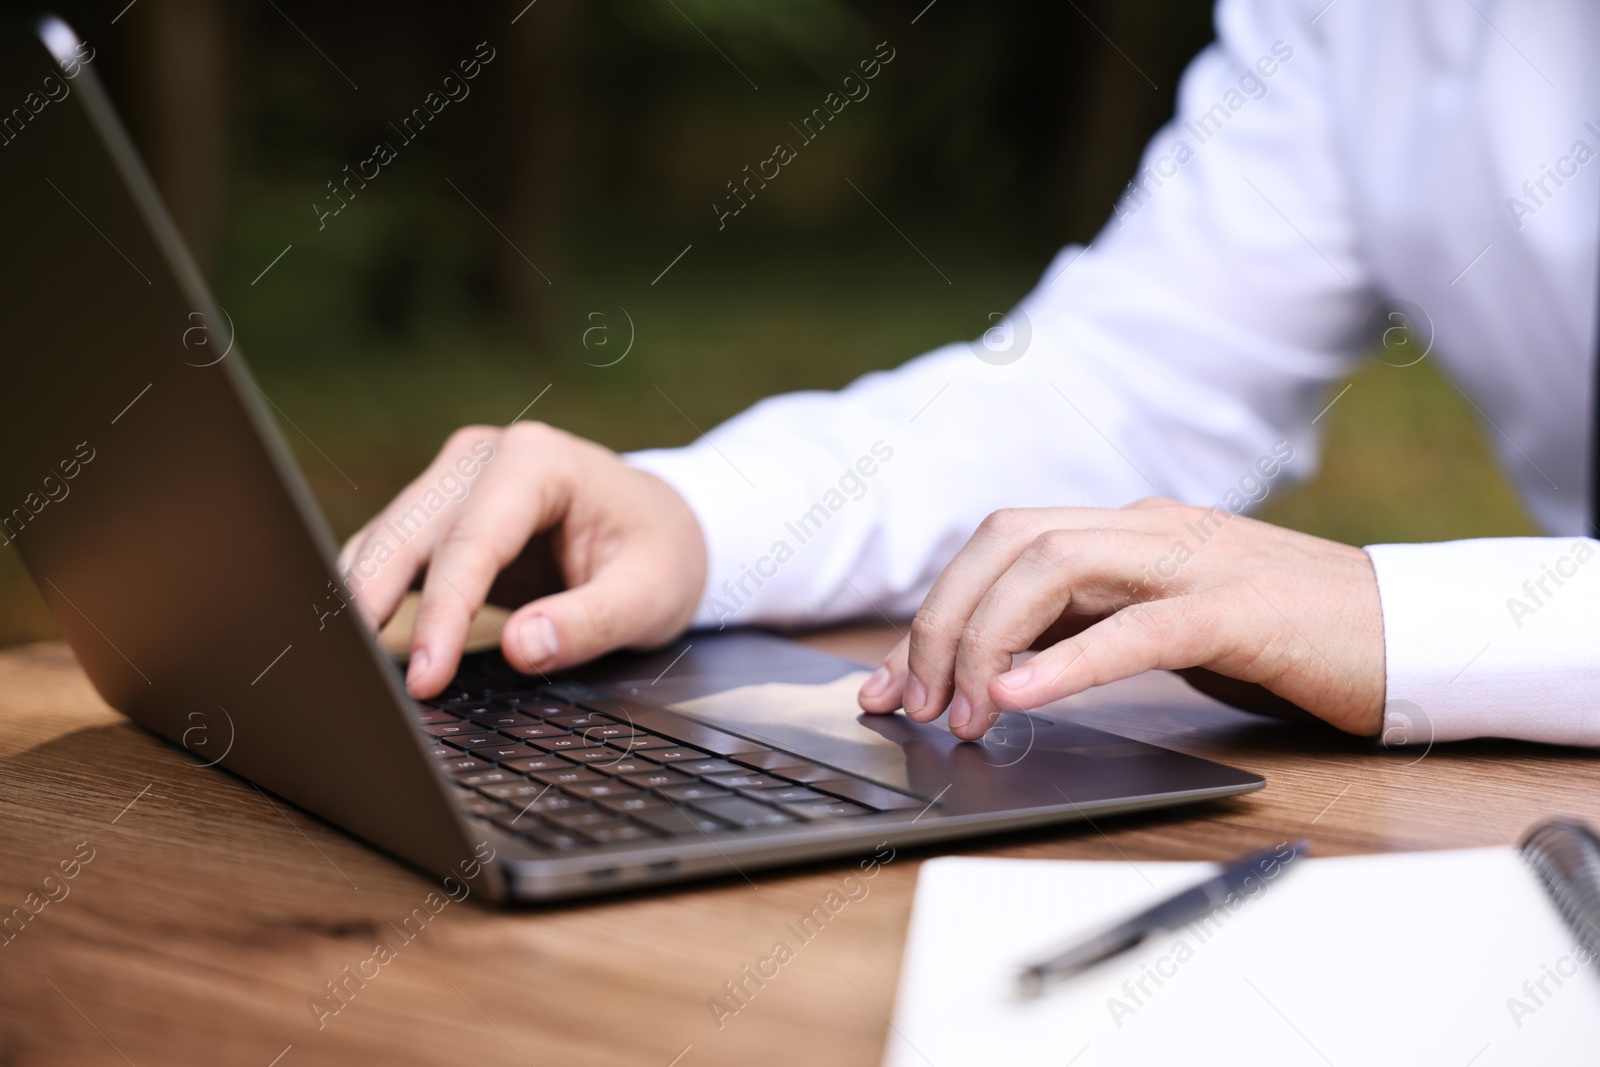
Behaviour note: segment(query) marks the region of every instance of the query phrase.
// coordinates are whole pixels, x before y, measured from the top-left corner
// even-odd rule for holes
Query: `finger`
[[[952,732],[966,740],[978,739],[990,727],[999,710],[988,694],[989,683],[997,676],[1011,669],[1014,655],[1030,648],[1040,634],[1051,628],[1066,613],[1101,615],[1136,601],[1134,581],[1141,564],[1157,555],[1162,541],[1154,535],[1124,531],[1088,530],[1051,530],[1040,535],[1023,550],[1016,562],[994,581],[974,610],[959,640],[953,676],[955,690],[948,719]]]
[[[1015,560],[1027,543],[1059,515],[1058,509],[1015,509],[995,512],[986,518],[933,584],[912,622],[908,644],[908,675],[902,696],[907,715],[920,722],[937,718],[949,704],[954,658],[959,635],[984,592]]]
[[[957,644],[972,612],[995,579],[1007,569],[1034,538],[1047,529],[1139,529],[1150,519],[1123,509],[1053,508],[1002,510],[989,516],[935,582],[913,621],[909,653],[910,675],[904,693],[907,714],[921,722],[937,718],[953,696],[953,670]]]
[[[597,569],[587,582],[533,601],[516,610],[505,626],[502,647],[508,661],[523,673],[542,673],[572,666],[624,647],[650,647],[666,643],[679,635],[688,621],[664,614],[658,602],[659,578],[662,568],[673,564],[668,558],[626,545],[621,553]]]
[[[469,426],[451,435],[434,461],[346,544],[338,556],[341,574],[363,618],[375,628],[388,620],[428,560],[439,538],[460,505],[442,494],[441,485],[447,477],[456,477],[470,487],[483,470],[485,442],[492,458],[493,440],[500,432],[492,427]],[[430,508],[430,492],[447,502],[440,508]]]
[[[1130,606],[1079,634],[1044,651],[1025,664],[994,679],[988,686],[988,695],[999,707],[1011,710],[1026,710],[1153,669],[1174,669],[1206,665],[1221,657],[1225,640],[1223,623],[1201,597],[1188,596]]]
[[[361,527],[345,541],[341,547],[337,557],[337,567],[341,574],[349,571],[357,556],[358,551],[365,543],[369,537],[373,522],[369,522]]]
[[[903,694],[908,673],[907,666],[909,647],[909,638],[902,638],[885,658],[881,666],[864,682],[858,695],[858,702],[864,711],[877,714],[893,712],[902,706]]]
[[[401,512],[399,521],[406,523],[405,529],[412,531],[401,541],[400,528],[375,523],[364,529],[358,544],[354,538],[341,555],[341,576],[363,620],[374,629],[381,627],[394,612],[422,569],[435,541],[448,519],[436,519],[429,523],[415,524]]]
[[[428,565],[412,639],[407,684],[414,697],[429,697],[442,689],[455,674],[471,620],[483,604],[497,573],[518,555],[530,536],[560,520],[570,500],[572,480],[568,467],[570,452],[559,447],[552,430],[535,424],[518,424],[501,433],[499,461],[485,472],[475,490],[459,507],[452,523],[439,537]]]

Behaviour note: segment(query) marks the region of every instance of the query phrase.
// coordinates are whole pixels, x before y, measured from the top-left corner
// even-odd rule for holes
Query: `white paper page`
[[[1535,873],[1508,848],[1299,860],[1232,912],[1154,939],[1023,1004],[1011,999],[1017,968],[1076,935],[1121,918],[1215,872],[1215,865],[943,858],[927,862],[921,872],[886,1063],[892,1067],[1049,1064],[1055,1067],[1142,1064],[1486,1067],[1596,1063],[1600,1058],[1600,978],[1582,956]]]

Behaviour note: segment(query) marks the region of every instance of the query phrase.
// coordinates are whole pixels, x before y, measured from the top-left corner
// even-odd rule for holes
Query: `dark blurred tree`
[[[866,44],[871,33],[866,4],[849,4],[840,0],[674,0],[670,5],[651,0],[632,0],[622,8],[623,17],[643,33],[664,43],[674,42],[697,53],[708,46],[729,59],[728,51],[750,60],[767,63],[780,59],[797,59],[814,73],[831,77],[833,62]]]
[[[578,0],[545,0],[523,11],[504,50],[511,69],[512,118],[504,136],[508,159],[503,171],[507,242],[501,242],[496,255],[496,294],[498,302],[531,337],[545,339],[550,329],[550,289],[563,271],[561,244],[573,142],[577,86],[575,72],[581,48],[582,14]],[[510,7],[520,7],[524,0],[510,0]]]
[[[1132,4],[1115,0],[1081,0],[1082,8],[1072,16],[1081,18],[1087,29],[1092,18],[1094,33],[1082,39],[1087,45],[1088,75],[1074,90],[1079,119],[1068,143],[1075,149],[1070,158],[1059,154],[1056,172],[1063,180],[1057,193],[1063,232],[1073,240],[1088,240],[1110,216],[1113,204],[1136,170],[1136,160],[1153,131],[1174,114],[1178,74],[1189,58],[1210,39],[1210,0],[1168,0],[1162,3]]]
[[[203,272],[211,271],[218,244],[227,153],[228,50],[224,8],[220,0],[144,0],[129,30],[136,39],[131,74],[145,156],[167,204]]]

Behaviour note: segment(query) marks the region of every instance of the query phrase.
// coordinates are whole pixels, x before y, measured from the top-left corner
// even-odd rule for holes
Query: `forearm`
[[[686,448],[633,454],[628,461],[661,476],[688,500],[705,532],[711,568],[696,625],[817,622],[879,611],[904,617],[914,611],[937,574],[989,513],[1006,507],[1117,506],[1157,493],[1238,513],[1313,468],[1314,452],[1296,403],[1278,402],[1272,412],[1259,411],[1170,359],[1161,373],[1091,331],[1069,325],[1035,341],[1023,360],[1001,367],[982,362],[967,345],[948,346],[893,371],[869,375],[839,393],[798,393],[766,400]],[[1279,375],[1314,398],[1322,378]],[[1204,346],[1191,334],[1190,352]]]
[[[1276,56],[1269,87],[1167,181],[1139,181],[1089,251],[1067,248],[1011,317],[1015,350],[980,359],[981,345],[953,344],[892,371],[867,376],[841,392],[793,394],[763,402],[686,449],[636,454],[629,459],[675,485],[699,516],[709,546],[710,577],[697,622],[808,622],[869,613],[908,614],[982,519],[997,508],[1068,505],[1114,507],[1151,494],[1207,505],[1239,500],[1240,510],[1273,488],[1256,473],[1263,458],[1285,481],[1309,476],[1316,460],[1313,420],[1327,384],[1350,371],[1373,296],[1360,260],[1332,147],[1324,71],[1311,34],[1291,6],[1234,0],[1219,13],[1219,39],[1183,77],[1178,118],[1152,140],[1139,175],[1159,169],[1190,118],[1205,113],[1265,56]]]

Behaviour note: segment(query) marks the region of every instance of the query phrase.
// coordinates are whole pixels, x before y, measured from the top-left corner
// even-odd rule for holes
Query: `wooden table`
[[[65,646],[49,642],[0,654],[0,911],[49,901],[0,946],[0,1064],[194,1064],[607,1064],[654,1067],[757,1063],[876,1064],[883,1055],[918,864],[936,851],[901,854],[736,1015],[715,1023],[707,1003],[854,868],[843,862],[577,906],[503,912],[451,903],[320,1028],[309,1001],[372,954],[374,944],[434,888],[427,880],[320,823],[130,725],[97,699]],[[1312,836],[1322,854],[1503,844],[1554,812],[1600,820],[1600,763],[1583,752],[1507,743],[1476,743],[1389,754],[1324,728],[1257,719],[1196,698],[1161,714],[1085,721],[1266,774],[1268,789],[1243,798],[958,846],[961,853],[1044,858],[1213,859],[1294,836]],[[812,634],[810,642],[871,662],[895,639],[886,627]]]

